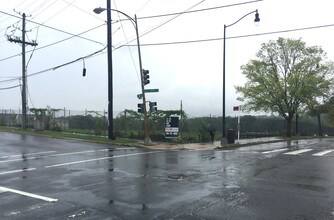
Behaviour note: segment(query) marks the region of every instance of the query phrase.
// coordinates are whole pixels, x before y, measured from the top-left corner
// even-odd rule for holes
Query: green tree
[[[275,41],[270,41],[267,43],[263,43],[261,48],[256,55],[257,59],[251,60],[245,65],[241,66],[242,72],[246,77],[247,81],[245,85],[236,87],[237,92],[242,95],[238,99],[245,102],[244,106],[244,110],[262,111],[266,112],[277,113],[286,120],[286,136],[291,137],[292,120],[298,109],[312,100],[323,95],[324,89],[330,86],[332,78],[328,76],[331,74],[330,67],[326,61],[326,53],[319,47],[307,47],[305,43],[299,40],[280,38]]]
[[[328,112],[328,105],[324,104],[320,104],[318,101],[314,100],[307,104],[309,109],[308,114],[317,118],[318,126],[318,134],[319,136],[323,136],[323,133],[321,119],[321,115]]]
[[[327,103],[333,93],[333,82],[334,84],[333,75],[333,63],[329,62],[324,64],[320,64],[320,60],[316,65],[315,71],[318,73],[318,77],[314,79],[314,84],[317,87],[312,88],[312,92],[308,94],[310,96],[305,98],[305,102],[308,112],[311,116],[315,116],[317,118],[318,126],[318,135],[323,137],[323,133],[321,119],[321,115],[328,112],[329,110]]]

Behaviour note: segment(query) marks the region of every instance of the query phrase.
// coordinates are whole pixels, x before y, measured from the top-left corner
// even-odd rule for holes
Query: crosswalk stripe
[[[289,150],[286,148],[282,148],[284,149],[279,149],[268,151],[262,152],[262,154],[267,154],[279,152],[285,151]]]
[[[313,156],[321,156],[325,155],[334,151],[334,150],[326,150],[313,154]]]
[[[12,189],[0,186],[0,191],[3,192],[13,192],[11,193],[19,194],[25,196],[34,198],[42,200],[49,202],[55,202],[59,200],[57,199],[55,199],[47,197],[34,194],[22,191]]]
[[[302,150],[298,150],[285,153],[283,154],[290,155],[296,155],[311,151],[314,149],[300,149]]]

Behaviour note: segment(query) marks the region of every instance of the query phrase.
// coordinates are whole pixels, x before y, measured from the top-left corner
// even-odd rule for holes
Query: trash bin
[[[233,129],[229,129],[227,133],[227,142],[228,144],[232,144],[235,143],[235,133]]]

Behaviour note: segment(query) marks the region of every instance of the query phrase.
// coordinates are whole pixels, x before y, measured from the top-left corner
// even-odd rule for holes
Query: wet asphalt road
[[[334,219],[334,139],[313,140],[259,145],[230,150],[194,151],[158,151],[130,148],[114,148],[108,145],[95,144],[69,140],[62,140],[0,132],[0,219]]]

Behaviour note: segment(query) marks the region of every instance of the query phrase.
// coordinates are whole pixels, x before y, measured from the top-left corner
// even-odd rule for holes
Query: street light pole
[[[255,18],[254,22],[259,22],[260,20],[258,10],[257,10],[250,12],[243,16],[235,22],[229,25],[225,25],[224,23],[224,29],[223,48],[223,89],[222,108],[222,138],[221,143],[222,145],[227,143],[226,136],[226,118],[225,111],[226,113],[225,104],[225,99],[226,93],[225,95],[226,90],[225,85],[225,72],[226,64],[225,66],[226,42],[226,28],[232,26],[240,21],[247,16],[253,13],[255,13]]]
[[[226,124],[225,107],[225,63],[226,39],[226,26],[224,23],[224,28],[223,49],[223,86],[222,109],[222,137],[221,144],[226,144]]]
[[[108,66],[108,138],[111,139],[115,139],[115,138],[113,134],[113,74],[112,53],[112,36],[111,15],[111,7],[110,0],[107,0],[107,46]]]
[[[145,144],[150,144],[151,141],[148,134],[148,129],[146,101],[144,89],[143,74],[140,45],[138,27],[136,14],[134,19],[125,13],[121,11],[115,9],[111,9],[110,6],[110,2],[111,1],[107,0],[107,8],[102,8],[100,7],[93,10],[96,14],[99,14],[104,11],[107,10],[107,15],[108,21],[107,19],[108,27],[108,68],[109,76],[111,75],[112,76],[112,56],[111,57],[112,52],[111,47],[112,47],[111,42],[111,14],[110,16],[111,11],[114,11],[123,15],[129,19],[132,23],[136,31],[137,44],[138,50],[139,63],[141,78],[141,85],[143,101],[144,124],[144,128]],[[112,77],[109,85],[109,90],[111,97],[111,104],[112,102]],[[109,129],[109,134],[112,133],[112,130],[110,131]],[[108,121],[112,123],[112,120],[108,119],[110,120]],[[112,104],[111,105],[111,112],[112,110]],[[108,113],[108,118],[109,116],[109,111]],[[110,39],[110,44],[109,42]],[[112,125],[111,128],[112,129]]]

